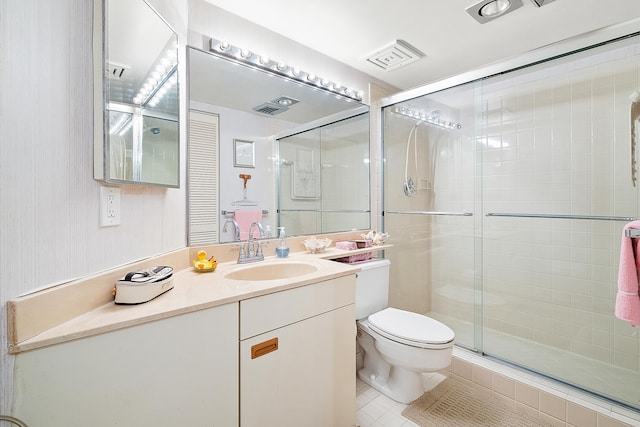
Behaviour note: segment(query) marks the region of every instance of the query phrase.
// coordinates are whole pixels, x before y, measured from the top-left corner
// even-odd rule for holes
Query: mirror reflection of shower
[[[441,110],[437,109],[431,110],[428,114],[424,112],[404,107],[398,107],[395,112],[418,121],[411,129],[407,139],[405,153],[405,164],[403,186],[404,194],[408,197],[414,197],[420,191],[434,191],[434,183],[436,163],[436,158],[438,154],[438,145],[446,131],[457,130],[462,129],[462,124],[441,118]],[[424,153],[426,151],[426,170],[421,171],[419,167],[419,155]],[[421,133],[425,141],[419,144],[418,129],[420,125],[428,126],[432,129],[427,129]],[[413,156],[413,169],[411,173],[416,175],[410,176],[409,166],[411,155]],[[421,149],[417,148],[421,144]]]

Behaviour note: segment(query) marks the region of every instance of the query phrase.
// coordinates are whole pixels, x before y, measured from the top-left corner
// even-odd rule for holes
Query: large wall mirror
[[[113,183],[131,183],[179,187],[179,111],[177,35],[161,16],[144,0],[96,0],[94,4],[95,24],[95,33],[94,50],[96,73],[95,91],[96,99],[94,159],[94,178]]]
[[[305,152],[305,146],[317,155],[311,160],[318,172],[322,166],[319,162],[324,158],[327,167],[328,157],[319,156],[321,149],[342,155],[353,155],[353,161],[342,163],[334,169],[325,169],[325,176],[330,176],[345,164],[358,165],[358,182],[362,187],[359,191],[368,201],[369,193],[368,169],[369,129],[368,107],[360,102],[338,96],[275,74],[263,71],[218,54],[212,49],[210,40],[205,40],[202,48],[191,47],[187,49],[189,92],[189,130],[188,190],[189,245],[229,242],[238,239],[230,222],[232,217],[223,213],[235,209],[268,209],[269,213],[264,218],[264,224],[270,224],[274,227],[285,223],[282,208],[277,202],[281,181],[278,171],[284,167],[287,185],[291,184],[291,177],[305,179],[300,173],[291,175],[289,166],[282,163],[276,154],[279,136],[309,132],[310,129],[326,128],[320,134],[334,138],[335,144],[318,145],[318,141],[299,137],[296,143],[299,153]],[[327,228],[328,222],[314,219],[312,224],[296,218],[297,224],[289,223],[289,234],[310,234],[351,229],[354,225],[336,224],[337,229]],[[243,169],[233,159],[235,140],[250,140],[255,147],[255,168]],[[306,199],[300,198],[292,209],[308,209],[323,210],[334,209],[323,202],[329,188],[325,186]],[[238,174],[251,174],[248,198],[259,203],[252,207],[234,206],[242,190]],[[194,149],[195,134],[206,126],[213,133],[205,139],[216,143],[199,150]],[[200,161],[206,153],[213,153],[213,149],[218,150],[215,156],[219,164],[206,167]],[[369,223],[369,213],[359,216],[358,224],[367,229]],[[351,151],[345,147],[353,143],[352,137],[360,138]],[[208,126],[207,113],[214,117],[215,125]],[[301,159],[294,160],[296,171],[300,172]],[[200,231],[207,229],[211,232],[204,237],[200,240]],[[339,192],[346,188],[339,185],[330,189]],[[217,177],[211,177],[211,167],[216,169]],[[368,204],[349,209],[368,209]],[[345,199],[334,195],[331,202]],[[216,203],[210,204],[215,193]],[[334,148],[341,144],[345,146],[341,149]],[[305,222],[304,226],[298,226],[300,221]],[[202,185],[209,178],[210,184]],[[201,189],[210,192],[200,194]]]

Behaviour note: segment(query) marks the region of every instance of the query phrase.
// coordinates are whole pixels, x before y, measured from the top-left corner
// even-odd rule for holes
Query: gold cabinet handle
[[[254,359],[260,357],[277,350],[278,348],[278,337],[271,339],[258,344],[253,345],[251,348],[251,358]]]

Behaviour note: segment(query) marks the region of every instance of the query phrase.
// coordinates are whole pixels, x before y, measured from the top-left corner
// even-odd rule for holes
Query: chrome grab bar
[[[637,218],[631,217],[610,216],[584,215],[573,215],[551,214],[541,214],[519,213],[487,213],[486,216],[497,217],[531,218],[556,219],[568,219],[591,220],[623,221],[633,221]]]
[[[473,212],[458,212],[436,211],[403,211],[387,210],[383,211],[383,215],[390,214],[403,214],[416,215],[439,216],[473,216]]]

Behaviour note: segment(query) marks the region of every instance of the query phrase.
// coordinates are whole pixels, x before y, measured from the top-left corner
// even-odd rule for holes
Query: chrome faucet
[[[249,228],[249,232],[246,250],[244,248],[240,243],[240,250],[238,259],[237,263],[248,263],[253,262],[260,261],[264,260],[264,256],[262,248],[262,241],[254,242],[254,227],[258,227],[260,238],[264,238],[264,231],[262,226],[260,222],[255,221],[251,223]]]
[[[234,227],[235,232],[234,237],[234,241],[240,241],[240,229],[238,224],[236,220],[234,219],[228,219],[224,224],[223,228],[223,232],[227,232],[227,225],[228,223],[232,223]]]

